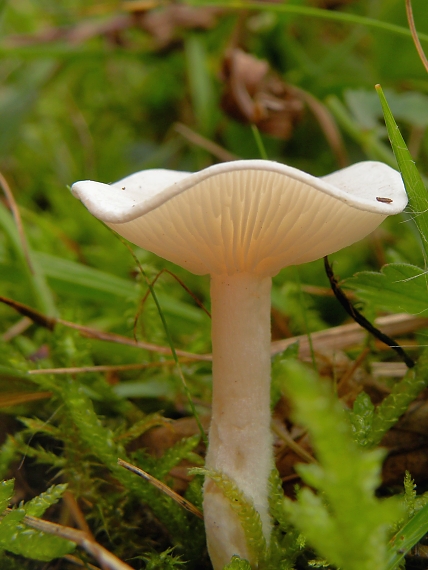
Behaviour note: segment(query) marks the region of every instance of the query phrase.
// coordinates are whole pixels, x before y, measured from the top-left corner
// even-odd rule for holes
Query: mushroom
[[[76,182],[72,187],[73,194],[82,201],[91,213],[129,241],[187,269],[194,274],[209,274],[211,279],[213,374],[212,416],[206,460],[206,469],[226,475],[253,505],[259,514],[265,539],[269,543],[272,524],[268,506],[268,479],[274,465],[270,424],[270,303],[271,278],[283,267],[315,260],[351,244],[369,234],[389,215],[401,212],[407,204],[407,196],[399,173],[380,162],[362,162],[319,179],[289,166],[267,160],[240,160],[214,165],[196,173],[156,169],[139,172],[110,185],[89,181]],[[235,555],[246,558],[255,569],[258,563],[248,546],[239,520],[219,487],[208,477],[204,487],[204,515],[209,553],[215,570],[220,570]]]

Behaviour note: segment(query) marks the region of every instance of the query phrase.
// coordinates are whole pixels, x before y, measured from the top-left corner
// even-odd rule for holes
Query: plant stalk
[[[271,531],[271,523],[268,506],[268,480],[273,467],[272,437],[270,427],[270,305],[271,278],[244,273],[237,273],[233,275],[214,275],[211,279],[213,365],[213,390],[212,415],[206,464],[207,469],[227,475],[253,504],[260,517],[265,538],[268,544]],[[252,560],[240,522],[221,491],[212,480],[206,479],[204,491],[204,515],[209,553],[215,570],[221,570],[234,554],[245,558],[256,568],[257,561]]]

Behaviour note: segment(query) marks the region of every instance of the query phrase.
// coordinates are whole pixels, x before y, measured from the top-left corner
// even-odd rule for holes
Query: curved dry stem
[[[171,498],[182,507],[203,521],[203,514],[198,508],[182,496],[175,492],[169,487],[151,475],[140,468],[123,460],[123,459],[118,458],[118,465],[132,472],[147,481],[152,485]]]
[[[6,198],[9,208],[11,211],[16,225],[20,240],[24,256],[29,269],[31,273],[35,273],[31,260],[28,245],[23,226],[22,221],[19,210],[12,191],[4,175],[0,171],[0,184],[2,188]]]
[[[409,26],[416,49],[426,71],[428,72],[428,59],[425,54],[420,41],[416,28],[414,20],[412,7],[411,0],[406,0],[406,12]]]

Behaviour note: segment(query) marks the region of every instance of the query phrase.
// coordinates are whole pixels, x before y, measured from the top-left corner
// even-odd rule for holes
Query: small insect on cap
[[[196,173],[161,170],[149,170],[136,173],[112,185],[88,181],[73,184],[72,191],[85,205],[91,213],[128,240],[197,274],[233,274],[237,272],[254,272],[265,275],[274,275],[283,267],[315,260],[351,244],[372,232],[386,216],[401,212],[407,204],[407,198],[400,174],[381,162],[362,162],[319,179],[292,167],[275,162],[262,160],[242,160],[215,165]]]

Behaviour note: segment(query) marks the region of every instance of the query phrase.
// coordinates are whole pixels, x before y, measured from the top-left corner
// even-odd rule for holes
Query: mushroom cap
[[[82,201],[91,213],[128,240],[197,274],[233,274],[237,272],[251,272],[266,276],[275,274],[285,266],[309,262],[341,249],[368,235],[389,215],[401,212],[407,204],[407,197],[400,174],[385,164],[377,162],[362,162],[320,178],[315,177],[289,166],[267,160],[241,160],[215,165],[195,173],[156,169],[138,172],[111,185],[88,181],[76,182],[72,187],[73,194]]]

